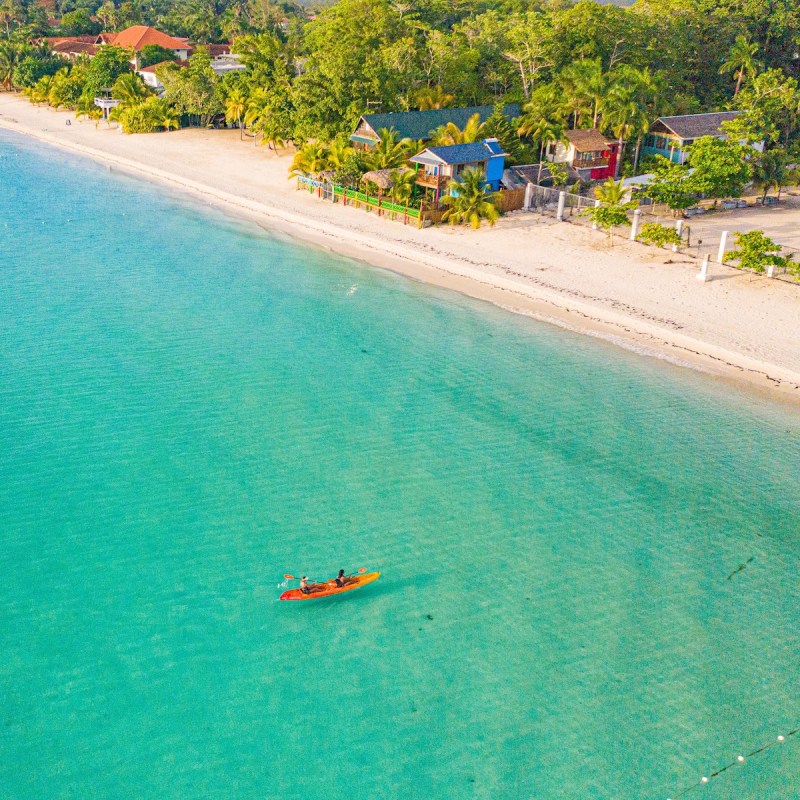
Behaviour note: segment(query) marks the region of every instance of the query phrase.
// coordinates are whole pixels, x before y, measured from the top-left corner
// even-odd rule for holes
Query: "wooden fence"
[[[523,209],[525,201],[525,188],[497,192],[494,196],[497,209],[502,213],[507,213],[513,211]]]

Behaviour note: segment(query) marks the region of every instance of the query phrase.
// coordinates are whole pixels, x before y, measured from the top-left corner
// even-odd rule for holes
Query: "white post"
[[[708,280],[708,270],[710,257],[707,253],[703,258],[701,269],[697,276],[696,276],[698,281],[705,282]]]
[[[564,217],[564,212],[566,197],[566,191],[560,191],[558,198],[558,204],[556,218],[558,222],[563,221]]]
[[[525,189],[524,206],[524,210],[528,211],[531,208],[533,196],[533,184],[527,182]]]
[[[678,219],[675,226],[676,232],[680,238],[682,235],[683,221],[682,219]],[[677,253],[679,245],[675,244],[671,247],[673,252]]]
[[[722,231],[720,244],[718,252],[717,261],[718,263],[723,264],[724,262],[724,255],[726,251],[727,244],[728,230]]]
[[[601,201],[599,200],[595,200],[594,207],[596,208],[600,207],[601,203]],[[598,226],[596,222],[592,224],[592,229],[597,231],[598,227]]]
[[[638,208],[633,212],[633,217],[630,235],[630,240],[635,241],[638,234],[641,217],[641,212]]]
[[[774,278],[775,266],[774,264],[770,264],[772,265],[768,265],[767,272],[767,277],[770,278]]]

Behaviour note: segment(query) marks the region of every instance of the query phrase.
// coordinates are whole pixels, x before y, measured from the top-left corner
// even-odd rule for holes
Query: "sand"
[[[516,213],[481,231],[443,226],[421,230],[359,210],[316,199],[287,179],[291,155],[287,151],[277,155],[240,138],[239,132],[191,129],[150,135],[125,135],[103,124],[76,120],[72,113],[34,107],[24,97],[0,93],[0,125],[151,179],[166,182],[269,227],[383,268],[495,303],[510,310],[596,336],[639,351],[711,373],[721,380],[732,380],[800,404],[800,286],[712,264],[709,282],[699,282],[696,258],[619,240],[610,248],[606,236],[583,225],[563,223],[532,213]]]

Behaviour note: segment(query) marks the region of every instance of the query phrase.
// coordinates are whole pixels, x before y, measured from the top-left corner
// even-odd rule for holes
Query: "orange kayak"
[[[380,571],[353,576],[342,588],[337,586],[335,580],[331,580],[324,583],[318,584],[306,595],[298,588],[285,591],[279,598],[282,601],[310,600],[331,596],[354,590],[377,580],[381,575]]]

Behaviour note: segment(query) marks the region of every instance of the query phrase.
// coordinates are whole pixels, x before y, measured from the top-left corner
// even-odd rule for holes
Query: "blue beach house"
[[[480,142],[452,145],[428,147],[408,160],[417,165],[417,185],[432,190],[434,203],[438,201],[446,191],[450,181],[457,180],[463,171],[468,168],[474,168],[482,171],[487,187],[493,191],[498,191],[505,166],[505,155],[496,138],[489,138]],[[451,195],[457,193],[450,190]]]
[[[706,136],[724,139],[728,136],[722,128],[722,123],[736,118],[741,112],[737,111],[726,111],[659,118],[653,123],[644,139],[641,154],[645,156],[659,155],[667,158],[674,163],[684,164],[688,157],[688,149],[696,139]]]

